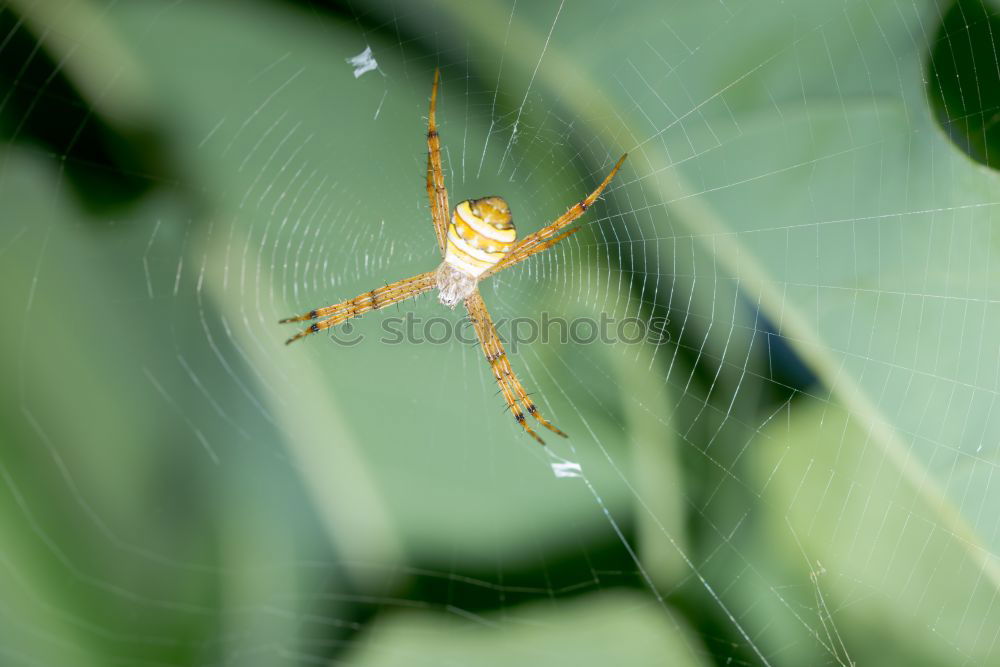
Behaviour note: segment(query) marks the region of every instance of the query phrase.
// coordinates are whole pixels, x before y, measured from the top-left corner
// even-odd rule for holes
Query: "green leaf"
[[[583,666],[615,664],[623,667],[656,664],[690,666],[710,664],[682,619],[662,608],[648,598],[632,592],[613,591],[564,601],[555,607],[548,603],[536,603],[498,614],[481,615],[454,608],[438,613],[430,611],[405,611],[388,615],[376,623],[350,664],[367,667],[405,663],[416,666],[445,664],[490,666],[571,664]]]
[[[945,11],[928,64],[928,92],[938,121],[951,140],[964,152],[977,161],[995,169],[1000,168],[1000,70],[997,66],[997,45],[995,36],[1000,30],[1000,9],[994,1],[957,0]]]
[[[765,429],[752,450],[752,474],[763,495],[753,517],[760,529],[739,539],[739,549],[761,569],[743,578],[731,597],[744,597],[748,604],[767,600],[767,612],[755,615],[756,622],[798,632],[763,634],[776,652],[796,635],[813,634],[817,641],[793,643],[791,664],[816,664],[838,658],[844,663],[894,665],[942,665],[964,660],[974,664],[989,664],[997,659],[993,630],[1000,621],[992,587],[984,584],[980,556],[970,552],[967,544],[943,528],[942,507],[924,491],[923,485],[889,462],[862,422],[836,403],[812,400],[797,404]]]
[[[5,588],[18,591],[9,606],[42,636],[5,643],[11,654],[47,663],[174,662],[294,663],[303,651],[315,658],[361,626],[352,619],[396,605],[435,605],[429,592],[399,593],[428,579],[446,580],[449,610],[496,622],[497,615],[456,598],[474,570],[503,578],[489,607],[547,627],[523,639],[550,662],[580,647],[583,659],[650,661],[643,643],[661,642],[660,655],[713,653],[717,659],[798,663],[862,659],[990,662],[998,550],[992,469],[998,443],[996,265],[993,234],[1000,183],[942,136],[926,97],[924,74],[941,18],[936,3],[889,2],[531,3],[445,1],[433,4],[370,2],[358,16],[326,19],[285,4],[103,2],[114,49],[52,47],[86,71],[73,74],[94,110],[151,94],[183,177],[163,179],[127,220],[90,220],[67,202],[58,163],[4,147],[0,195],[14,224],[3,232],[4,302],[21,321],[4,330],[2,424],[18,446],[5,453]],[[277,320],[431,268],[438,262],[423,189],[425,120],[432,70],[444,66],[439,115],[452,201],[499,192],[512,203],[521,234],[537,229],[592,188],[624,149],[631,153],[625,169],[584,221],[586,232],[486,284],[484,296],[497,319],[542,313],[669,316],[673,346],[631,350],[556,343],[510,347],[513,364],[546,415],[572,436],[542,451],[507,416],[479,349],[459,342],[388,345],[377,340],[391,311],[362,318],[354,347],[315,337],[287,349]],[[508,633],[420,614],[375,617],[397,659],[439,655],[478,665]],[[778,411],[767,352],[780,335],[822,384],[779,389],[811,395]],[[656,594],[619,600],[559,600],[555,612],[513,608],[520,601],[618,580],[653,582]],[[405,307],[452,328],[459,320],[428,297]],[[357,79],[345,60],[371,46],[380,68]],[[565,460],[581,464],[586,479],[555,479],[550,465]],[[127,78],[119,89],[108,62],[128,56]],[[611,571],[591,562],[609,545],[616,551]],[[67,15],[32,20],[68,32]],[[928,636],[908,645],[907,622]],[[564,612],[576,624],[550,636]],[[786,434],[771,421],[795,417]],[[629,560],[637,540],[642,568]]]
[[[151,201],[122,225],[111,244],[107,225],[83,217],[63,187],[58,170],[37,154],[4,148],[5,175],[0,190],[12,228],[22,230],[5,240],[3,300],[23,316],[2,330],[0,423],[5,434],[0,476],[3,509],[0,584],[4,591],[6,657],[18,663],[105,665],[108,660],[194,662],[217,637],[229,606],[261,609],[262,600],[292,597],[311,573],[283,577],[281,564],[306,553],[325,554],[314,517],[304,512],[293,476],[262,459],[274,431],[260,415],[231,404],[209,403],[200,391],[237,378],[247,382],[246,369],[236,364],[226,376],[203,353],[203,331],[179,331],[177,322],[195,322],[207,307],[196,299],[193,280],[180,279],[177,294],[159,287],[175,282],[182,239],[162,229],[154,250],[145,254],[157,220],[184,217],[179,201],[166,197]],[[237,613],[229,628],[253,627],[256,637],[284,643],[301,630],[261,613]],[[218,354],[232,355],[231,345],[221,341]],[[268,564],[273,574],[261,579],[258,570]]]
[[[1000,352],[987,333],[1000,328],[1000,312],[992,305],[999,267],[995,236],[1000,185],[993,173],[975,166],[940,135],[924,94],[923,63],[940,18],[933,3],[913,5],[800,2],[678,6],[669,18],[670,40],[652,4],[632,3],[604,17],[601,34],[622,50],[593,49],[569,11],[549,40],[553,14],[529,25],[513,20],[509,38],[491,28],[503,13],[498,7],[483,21],[484,10],[453,2],[454,30],[480,43],[515,40],[522,82],[531,75],[533,61],[543,61],[533,85],[538,94],[559,100],[564,113],[594,120],[577,131],[594,136],[611,153],[628,148],[635,176],[628,190],[629,201],[644,201],[645,255],[671,259],[685,254],[693,269],[678,273],[674,263],[661,263],[660,274],[677,276],[673,293],[694,293],[683,314],[693,323],[708,322],[708,335],[718,340],[742,325],[717,318],[718,283],[736,283],[748,302],[759,307],[864,432],[881,463],[914,487],[932,512],[922,527],[929,536],[943,531],[967,557],[987,595],[995,594],[1000,578],[994,555],[1000,548],[995,513],[983,510],[1000,503],[996,484],[990,484],[1000,433],[1000,418],[993,409]],[[749,345],[718,345],[721,377],[745,373]],[[932,586],[946,583],[949,570],[930,571]],[[850,537],[862,543],[875,538],[858,528]],[[643,56],[650,49],[663,56],[659,62]],[[920,591],[927,582],[912,579],[908,585]],[[742,468],[725,466],[738,482]],[[718,508],[732,521],[732,506]],[[747,435],[729,444],[746,447]],[[966,631],[978,623],[958,620]],[[753,391],[752,375],[742,391]]]

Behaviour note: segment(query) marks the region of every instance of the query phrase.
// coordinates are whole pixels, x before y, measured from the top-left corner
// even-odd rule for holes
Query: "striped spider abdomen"
[[[472,293],[479,278],[489,269],[494,266],[515,246],[516,234],[509,207],[503,198],[494,196],[460,202],[455,208],[447,232],[445,259],[437,273],[439,299],[442,304],[453,307]]]

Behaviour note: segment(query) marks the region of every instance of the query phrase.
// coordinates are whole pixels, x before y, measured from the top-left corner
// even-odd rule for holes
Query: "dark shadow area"
[[[927,76],[929,97],[938,122],[952,142],[973,159],[994,169],[1000,168],[1000,65],[996,59],[1000,40],[1000,9],[986,0],[956,0],[944,14],[930,54]]]
[[[518,562],[504,561],[502,566],[478,568],[464,566],[463,562],[442,562],[419,557],[403,571],[386,573],[385,602],[375,598],[354,604],[349,615],[344,614],[343,597],[345,593],[371,597],[370,591],[350,590],[342,573],[330,575],[331,589],[317,592],[314,618],[337,617],[336,627],[318,628],[306,638],[306,642],[330,660],[347,660],[376,616],[383,613],[405,612],[410,606],[392,600],[413,601],[417,609],[434,611],[457,618],[464,612],[485,616],[498,612],[510,611],[519,605],[582,596],[609,589],[628,588],[648,592],[648,586],[616,535],[607,531],[584,544],[575,541],[545,549],[544,567],[536,561]],[[631,545],[638,539],[633,526],[626,523],[619,525]],[[406,582],[401,588],[392,588],[393,579]],[[331,601],[330,609],[323,606],[326,599]]]
[[[0,9],[0,34],[6,36],[0,48],[0,90],[4,91],[0,108],[0,141],[26,144],[47,153],[61,164],[66,181],[82,207],[92,215],[105,216],[129,207],[162,182],[176,182],[162,134],[152,123],[152,119],[133,127],[116,127],[100,116],[69,78],[64,70],[11,9]]]

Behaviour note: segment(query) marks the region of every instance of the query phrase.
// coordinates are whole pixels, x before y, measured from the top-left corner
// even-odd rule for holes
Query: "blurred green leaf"
[[[896,4],[788,2],[677,6],[670,14],[671,41],[662,41],[663,21],[648,20],[652,7],[636,2],[607,15],[601,26],[606,42],[598,51],[586,39],[546,38],[552,15],[532,25],[510,23],[523,63],[546,55],[535,85],[575,117],[600,119],[578,129],[632,151],[631,201],[663,202],[672,215],[654,215],[643,253],[665,259],[660,272],[677,276],[676,291],[695,294],[677,313],[696,325],[706,321],[722,374],[744,378],[750,342],[732,345],[725,338],[743,326],[718,309],[718,283],[730,280],[764,313],[858,421],[887,466],[916,487],[934,513],[929,530],[944,530],[967,555],[986,589],[995,591],[1000,578],[992,555],[999,547],[994,515],[981,510],[1000,501],[991,479],[1000,423],[992,408],[1000,350],[980,338],[1000,325],[992,303],[998,268],[993,237],[1000,186],[994,175],[975,166],[939,135],[925,96],[922,68],[930,43],[913,36],[934,34],[939,16],[930,2],[917,11],[900,11]],[[495,44],[502,36],[482,14],[453,2],[458,31]],[[704,508],[731,521],[740,516],[729,503]],[[569,15],[559,25],[561,35],[581,35]],[[677,273],[677,251],[689,255],[690,269]],[[622,56],[609,60],[606,45],[622,43]],[[682,35],[701,35],[696,54]],[[715,407],[727,410],[733,406],[718,392]],[[731,448],[746,442],[744,437],[729,440]],[[635,55],[655,51],[660,60]]]
[[[917,487],[936,512],[937,527],[954,535],[980,569],[985,584],[995,588],[1000,581],[994,560],[985,555],[999,548],[993,518],[982,515],[982,504],[1000,501],[990,480],[1000,424],[991,408],[996,379],[984,371],[1000,362],[1000,348],[967,339],[968,332],[992,330],[1000,312],[991,306],[992,286],[1000,268],[992,246],[1000,184],[992,174],[971,163],[939,134],[923,94],[921,70],[925,44],[909,38],[935,18],[915,13],[904,23],[890,6],[881,12],[850,6],[817,10],[814,29],[827,39],[778,42],[773,47],[776,58],[749,72],[737,69],[710,78],[734,81],[736,103],[745,104],[753,91],[767,91],[767,105],[750,107],[733,122],[712,123],[712,133],[687,130],[694,145],[716,144],[726,148],[698,155],[683,166],[683,174],[699,174],[702,195],[690,222],[696,238],[717,245],[717,256],[868,433],[887,463]],[[784,54],[792,54],[814,93],[802,99],[800,87],[775,75]],[[735,24],[718,41],[731,50],[740,42]],[[871,42],[845,39],[847,34],[870,36]],[[716,61],[708,51],[698,68]],[[949,410],[957,399],[968,409]],[[663,193],[673,200],[683,190]],[[699,111],[711,117],[712,104]],[[787,21],[785,9],[774,20]],[[831,55],[824,41],[839,49]]]
[[[611,591],[560,602],[558,607],[542,602],[486,616],[471,615],[459,609],[447,609],[448,615],[429,611],[406,611],[389,615],[377,622],[350,664],[368,667],[406,663],[414,666],[452,664],[486,667],[516,664],[525,666],[554,664],[644,666],[654,664],[668,664],[680,666],[710,664],[682,619],[667,613],[647,597],[630,592]]]
[[[994,630],[1000,622],[993,589],[985,584],[980,558],[961,537],[946,530],[942,514],[952,511],[925,493],[920,480],[913,480],[888,461],[864,425],[837,403],[812,400],[798,404],[763,431],[752,450],[752,470],[762,495],[754,520],[761,529],[739,541],[740,552],[763,570],[743,579],[733,597],[744,596],[755,604],[768,599],[767,612],[755,615],[755,623],[792,629],[783,639],[773,635],[771,650],[791,650],[790,664],[816,664],[838,658],[844,663],[892,665],[941,665],[963,660],[971,664],[991,664],[996,658]],[[793,635],[815,634],[816,644],[796,642]]]
[[[303,553],[316,552],[314,520],[293,511],[298,496],[288,475],[275,471],[262,481],[259,462],[247,454],[272,435],[257,415],[230,411],[222,421],[191,381],[211,386],[220,380],[187,334],[178,332],[175,323],[200,311],[191,287],[150,300],[142,259],[156,220],[184,215],[169,197],[151,201],[109,242],[106,232],[83,218],[60,186],[59,172],[38,155],[5,148],[5,173],[0,189],[10,224],[22,232],[6,240],[4,301],[26,316],[2,329],[1,369],[6,381],[0,388],[0,423],[11,444],[3,449],[3,566],[4,612],[10,619],[3,643],[15,664],[106,664],[110,655],[126,661],[168,660],[187,664],[220,649],[203,647],[219,633],[230,600],[248,600],[230,581],[258,567],[290,562],[287,545],[297,544]],[[241,496],[239,516],[253,515],[253,533],[241,536],[239,551],[230,550],[240,525],[224,510],[228,493]],[[270,596],[293,597],[298,582],[275,575],[266,579]],[[148,254],[148,278],[158,282],[176,274],[176,257],[169,267]],[[290,628],[271,619],[258,637],[287,642]],[[157,251],[179,253],[180,239],[163,230]],[[231,628],[257,617],[252,613],[236,613]],[[238,462],[232,460],[233,446],[248,448]],[[231,437],[237,419],[244,438]]]
[[[993,0],[955,0],[944,13],[928,62],[928,93],[938,121],[948,136],[960,149],[978,162],[996,169],[1000,168],[1000,69],[997,65],[997,47],[996,36],[1000,31],[1000,6]]]
[[[935,3],[870,2],[580,3],[371,3],[345,20],[287,4],[109,2],[72,74],[93,109],[151,95],[184,177],[156,179],[157,191],[124,219],[92,221],[65,200],[62,166],[36,151],[3,148],[0,193],[11,223],[0,238],[6,277],[0,288],[16,323],[3,330],[1,423],[17,445],[3,458],[6,614],[36,632],[4,643],[9,656],[57,664],[133,662],[280,664],[333,655],[376,615],[361,664],[440,657],[483,665],[491,656],[561,658],[580,648],[579,660],[652,662],[651,655],[812,664],[825,661],[988,662],[993,658],[997,490],[990,483],[1000,427],[993,409],[1000,353],[988,334],[998,327],[993,229],[1000,184],[941,136],[928,104],[922,74],[940,18]],[[587,214],[585,232],[483,286],[497,319],[542,313],[669,316],[672,345],[621,349],[551,343],[510,348],[514,366],[547,415],[572,436],[540,450],[509,418],[478,348],[460,343],[384,345],[378,339],[391,311],[363,318],[355,328],[366,340],[346,347],[319,336],[288,349],[276,320],[430,268],[438,261],[423,189],[425,118],[432,70],[444,66],[439,118],[452,200],[500,192],[512,203],[521,234],[535,230],[592,188],[623,149],[632,156],[605,198]],[[792,347],[824,387],[775,387],[770,348],[777,336]],[[530,607],[520,601],[650,579],[656,595],[595,595]],[[73,58],[73,16],[35,5],[34,23],[61,29],[52,51]],[[400,308],[453,327],[460,318],[428,297]],[[462,600],[471,572],[496,574],[495,599]],[[380,68],[356,79],[346,60],[369,46]],[[587,478],[555,479],[550,463],[578,462]],[[463,621],[397,608],[436,603]],[[498,623],[517,617],[515,643]],[[594,565],[613,545],[615,568]],[[128,79],[115,87],[116,58]],[[637,540],[642,568],[628,559]]]

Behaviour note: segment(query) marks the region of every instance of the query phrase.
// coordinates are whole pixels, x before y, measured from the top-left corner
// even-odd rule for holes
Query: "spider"
[[[454,308],[460,301],[464,303],[488,363],[509,410],[527,433],[543,446],[545,442],[526,421],[525,412],[531,415],[544,427],[561,436],[567,435],[542,416],[514,373],[495,327],[478,288],[479,282],[530,257],[551,247],[581,229],[561,230],[585,213],[614,177],[628,155],[623,155],[596,189],[549,225],[516,242],[516,232],[508,205],[503,198],[495,196],[463,201],[457,204],[448,223],[448,195],[443,176],[440,143],[435,117],[439,72],[435,70],[430,102],[427,138],[428,152],[426,183],[435,233],[443,261],[438,268],[373,290],[337,304],[312,310],[302,315],[283,319],[280,323],[320,320],[287,340],[286,344],[342,323],[354,317],[412,298],[436,287],[442,304]]]

